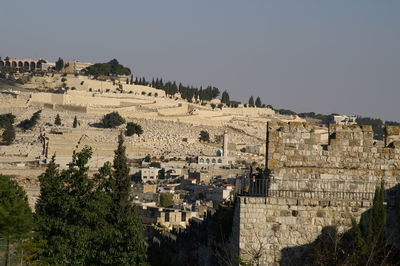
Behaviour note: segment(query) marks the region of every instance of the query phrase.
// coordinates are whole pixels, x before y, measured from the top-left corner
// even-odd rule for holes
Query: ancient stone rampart
[[[373,132],[371,126],[345,125],[330,125],[328,132],[329,138],[327,142],[322,139],[322,131],[312,126],[301,123],[280,123],[269,126],[268,153],[268,166],[272,173],[267,192],[262,197],[242,196],[237,197],[232,240],[241,258],[248,261],[257,260],[262,265],[295,265],[294,256],[302,252],[307,245],[316,239],[324,227],[335,226],[340,233],[350,228],[352,218],[359,219],[371,206],[376,186],[383,180],[386,188],[386,200],[390,211],[399,207],[400,193],[398,187],[400,180],[400,127],[386,127],[385,145],[381,145],[373,139]]]

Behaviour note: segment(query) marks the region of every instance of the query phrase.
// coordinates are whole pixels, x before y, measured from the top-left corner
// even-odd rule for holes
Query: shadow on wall
[[[305,245],[285,248],[281,250],[281,260],[280,265],[290,266],[307,265],[397,265],[400,260],[400,184],[389,189],[385,190],[385,196],[387,216],[385,238],[382,245],[379,245],[375,248],[370,247],[371,243],[367,243],[368,247],[372,250],[365,258],[368,260],[365,264],[360,257],[356,254],[357,248],[355,242],[357,235],[357,231],[353,228],[340,234],[335,226],[327,226],[323,228],[320,234],[314,242]],[[371,209],[362,214],[363,228],[368,228],[368,217],[371,216]]]

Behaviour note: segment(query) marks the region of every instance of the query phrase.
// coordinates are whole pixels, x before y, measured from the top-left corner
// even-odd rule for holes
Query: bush
[[[161,168],[161,166],[160,162],[151,162],[149,166],[151,167],[160,168]]]
[[[200,133],[200,134],[199,140],[201,141],[208,142],[210,141],[210,137],[208,132],[204,130],[203,129]]]
[[[129,122],[128,121],[126,129],[127,128],[126,134],[127,136],[131,136],[135,134],[137,134],[139,136],[143,133],[143,129],[142,129],[141,125],[131,122]]]
[[[164,207],[168,207],[173,205],[174,203],[173,198],[173,194],[169,193],[161,193],[160,196],[160,206]]]
[[[15,120],[15,116],[10,113],[6,113],[8,114],[4,114],[0,115],[0,128],[4,128],[9,125],[12,125],[13,124]]]
[[[106,114],[102,119],[102,123],[105,127],[110,128],[114,128],[121,125],[125,123],[125,119],[123,117],[122,118],[118,112],[111,112],[113,113]]]
[[[15,139],[15,130],[12,124],[10,124],[6,126],[4,131],[2,135],[3,139],[4,142],[8,145],[10,145]]]

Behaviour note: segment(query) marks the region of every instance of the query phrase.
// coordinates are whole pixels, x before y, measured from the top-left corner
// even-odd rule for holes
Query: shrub
[[[168,207],[173,205],[174,203],[173,198],[173,194],[169,193],[161,193],[160,196],[160,206],[164,207]]]
[[[160,162],[151,162],[149,166],[151,167],[160,168],[161,168],[161,166]]]
[[[143,129],[142,129],[141,125],[131,122],[128,122],[127,125],[127,129],[126,134],[127,136],[131,136],[135,134],[137,134],[139,136],[143,133]]]
[[[114,128],[121,125],[125,123],[125,119],[123,117],[122,118],[118,112],[111,112],[113,113],[106,114],[102,119],[102,123],[105,127],[110,128]]]
[[[9,113],[5,114],[0,115],[0,128],[4,128],[8,125],[12,125],[13,124],[15,120],[15,116],[13,114]]]
[[[209,133],[207,131],[203,130],[200,132],[200,136],[199,139],[200,141],[209,142],[210,138]]]
[[[15,130],[12,124],[10,124],[6,126],[4,131],[2,135],[3,139],[4,142],[8,145],[10,145],[15,139]]]

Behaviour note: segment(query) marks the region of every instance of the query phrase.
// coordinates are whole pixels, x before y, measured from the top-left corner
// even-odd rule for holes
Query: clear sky
[[[300,112],[336,113],[377,117],[387,120],[400,120],[400,0],[377,1],[373,0],[336,0],[332,1],[312,0],[279,0],[275,1],[261,0],[144,0],[140,1],[132,0],[70,0],[66,1],[48,0],[1,0],[0,31],[0,56],[39,58],[55,61],[58,57],[93,62],[103,62],[115,58],[132,69],[136,75],[148,78],[158,77],[194,85],[212,85],[229,92],[232,99],[247,101],[250,95],[261,97],[263,103]]]

